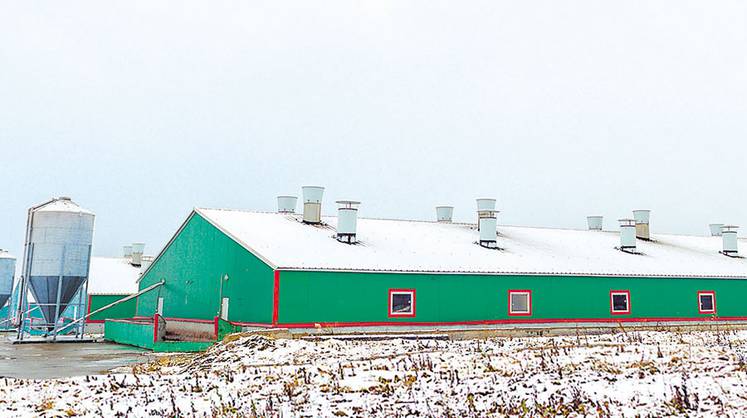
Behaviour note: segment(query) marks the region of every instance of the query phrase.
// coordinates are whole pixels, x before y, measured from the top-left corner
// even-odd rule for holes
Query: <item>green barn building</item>
[[[167,320],[210,323],[219,317],[237,326],[297,328],[334,327],[453,326],[521,324],[712,321],[747,321],[747,261],[737,255],[736,229],[724,228],[724,236],[692,236],[648,234],[648,211],[637,211],[635,220],[623,222],[620,231],[601,231],[601,219],[589,217],[589,230],[557,229],[495,225],[495,211],[488,206],[479,206],[478,224],[452,223],[450,208],[438,208],[438,222],[356,218],[356,202],[344,201],[337,217],[320,217],[321,195],[315,204],[306,198],[303,215],[292,213],[295,203],[277,213],[195,208],[139,280],[140,291],[163,281],[163,285],[137,297],[136,316],[142,319],[159,314]]]

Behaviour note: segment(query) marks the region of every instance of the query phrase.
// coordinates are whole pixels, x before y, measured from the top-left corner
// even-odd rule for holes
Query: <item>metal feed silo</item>
[[[5,250],[0,249],[0,309],[4,306],[12,294],[13,286],[13,281],[15,270],[16,259]],[[0,318],[0,322],[4,320],[4,318]]]
[[[69,198],[61,197],[29,209],[28,213],[23,276],[24,280],[23,298],[30,291],[41,311],[47,331],[54,331],[61,316],[79,290],[83,290],[88,277],[94,222],[94,213],[80,207]],[[22,338],[21,331],[18,336]]]

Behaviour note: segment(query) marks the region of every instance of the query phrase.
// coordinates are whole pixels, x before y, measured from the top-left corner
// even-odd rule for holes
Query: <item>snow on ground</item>
[[[707,332],[678,332],[630,331],[594,336],[494,338],[454,341],[393,339],[380,341],[305,340],[273,339],[257,335],[245,335],[218,345],[203,354],[159,357],[155,362],[104,375],[44,381],[0,379],[0,416],[247,416],[270,417],[366,416],[381,417],[431,416],[447,417],[515,416],[742,416],[747,410],[747,331],[719,330]]]

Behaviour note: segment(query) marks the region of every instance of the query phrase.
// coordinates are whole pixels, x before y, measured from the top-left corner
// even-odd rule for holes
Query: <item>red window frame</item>
[[[517,290],[508,290],[508,316],[532,316],[532,291],[527,289]],[[528,312],[513,312],[511,309],[511,298],[513,294],[524,294],[528,295]]]
[[[698,291],[697,296],[698,310],[699,314],[715,314],[717,309],[715,291]],[[712,310],[702,310],[700,301],[701,295],[710,295],[712,298]]]
[[[609,296],[610,310],[611,315],[626,315],[631,313],[632,307],[630,292],[629,290],[610,290]],[[627,310],[623,311],[614,311],[613,295],[619,295],[624,293],[627,297]]]
[[[388,317],[393,318],[412,318],[416,316],[416,293],[415,289],[389,289],[388,294]],[[412,312],[406,313],[396,313],[392,311],[392,299],[394,293],[407,293],[411,294],[412,300]]]

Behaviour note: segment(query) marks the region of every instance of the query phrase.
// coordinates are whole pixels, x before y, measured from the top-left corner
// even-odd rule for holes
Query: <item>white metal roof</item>
[[[498,226],[498,244],[503,250],[488,250],[477,245],[478,233],[474,225],[417,221],[370,219],[358,219],[358,245],[344,244],[334,240],[336,217],[323,217],[326,228],[302,224],[297,215],[216,209],[195,209],[199,214],[274,268],[325,270],[476,273],[497,274],[612,275],[635,276],[724,277],[747,278],[747,259],[730,258],[719,253],[722,247],[721,237],[652,234],[652,242],[638,240],[638,250],[642,255],[627,254],[615,249],[619,244],[619,233],[612,232],[508,226]],[[743,247],[747,242],[740,240]]]
[[[59,198],[50,201],[41,205],[36,208],[36,211],[43,212],[69,212],[85,214],[94,214],[90,211],[81,207],[71,200],[66,198]]]
[[[91,257],[89,274],[88,291],[89,294],[115,294],[115,295],[136,293],[138,289],[137,281],[139,277],[140,268],[133,266],[129,263],[129,259],[114,257]]]

